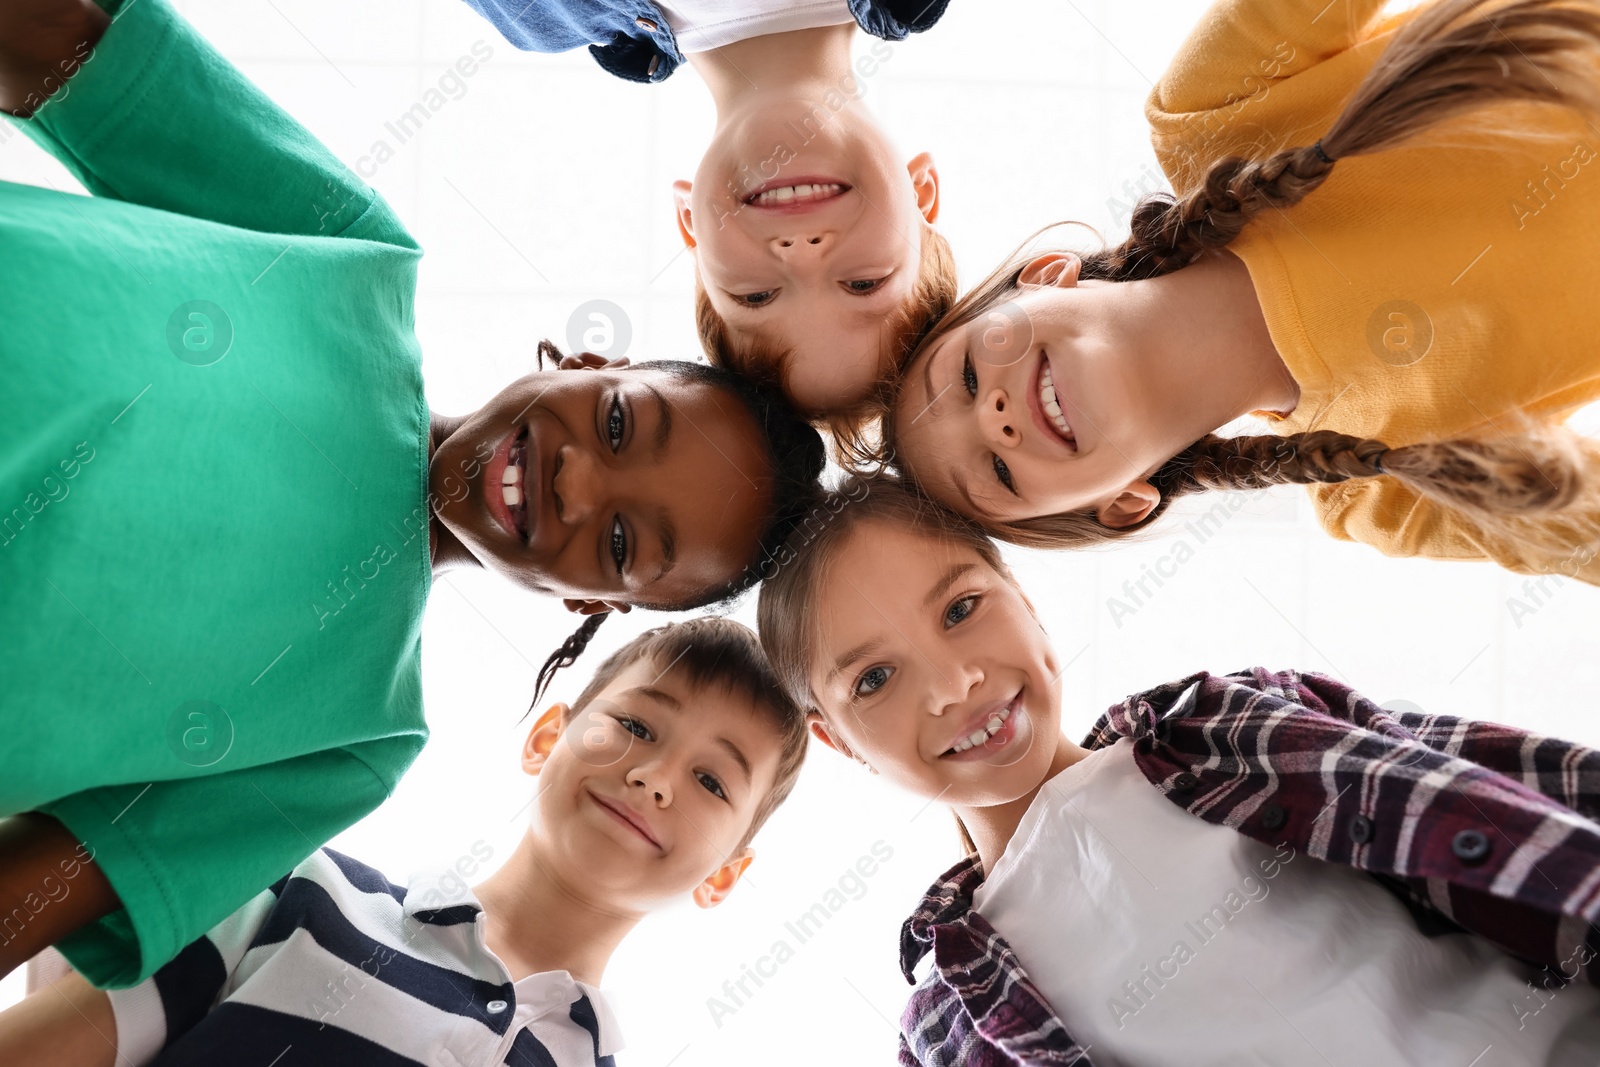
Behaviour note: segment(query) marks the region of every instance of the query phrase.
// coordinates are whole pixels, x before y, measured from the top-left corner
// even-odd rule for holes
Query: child
[[[787,795],[798,774],[808,741],[803,718],[783,694],[750,630],[724,618],[704,618],[648,631],[608,658],[572,705],[555,704],[538,720],[522,748],[522,767],[539,780],[534,816],[510,860],[470,891],[454,870],[395,886],[375,869],[326,849],[312,856],[139,985],[107,995],[73,977],[0,1015],[0,1063],[140,1065],[160,1053],[162,1064],[267,1062],[291,1045],[294,1063],[402,1063],[488,1063],[610,1065],[620,1039],[598,986],[611,954],[644,915],[686,895],[706,909],[725,900],[754,858],[748,842]]]
[[[1129,240],[1100,253],[1021,253],[963,299],[915,355],[882,433],[900,467],[930,495],[1008,540],[1039,547],[1080,547],[1125,536],[1152,523],[1175,497],[1202,490],[1305,483],[1328,532],[1398,556],[1492,560],[1521,573],[1560,573],[1600,583],[1600,446],[1560,425],[1575,408],[1600,398],[1597,304],[1587,297],[1600,283],[1590,236],[1600,228],[1600,198],[1580,184],[1600,149],[1592,122],[1600,80],[1600,10],[1559,0],[1439,0],[1381,19],[1382,0],[1231,0],[1212,7],[1146,103],[1158,156],[1178,195],[1149,197],[1135,212]],[[1249,412],[1269,419],[1276,435],[1218,438],[1216,429]],[[1470,111],[1476,121],[1433,129]]]
[[[467,0],[519,48],[555,53],[587,44],[603,68],[632,81],[659,81],[670,75],[686,54],[715,97],[718,124],[693,180],[674,183],[678,229],[696,261],[696,317],[708,358],[763,382],[775,382],[805,413],[851,426],[850,415],[896,371],[927,327],[953,303],[957,284],[951,249],[933,226],[938,214],[938,177],[930,156],[920,153],[905,166],[862,100],[867,80],[890,53],[880,44],[852,63],[851,46],[857,28],[891,41],[931,27],[944,12],[947,0],[825,0],[814,4],[785,0],[685,0],[657,6],[648,2],[527,4],[524,0]]]
[[[820,437],[782,404],[727,371],[674,361],[626,367],[583,356],[518,380],[464,419],[429,414],[412,323],[417,247],[385,204],[220,57],[161,0],[101,9],[78,0],[29,0],[0,6],[0,106],[35,114],[26,129],[79,175],[94,197],[0,183],[0,291],[9,294],[0,339],[0,633],[0,974],[53,942],[96,984],[133,984],[387,796],[425,742],[418,631],[433,572],[457,565],[486,566],[582,611],[696,607],[746,587],[811,495],[824,458]],[[38,886],[71,870],[71,894],[44,907]]]
[[[950,804],[976,847],[934,885],[901,934],[905,974],[931,949],[935,960],[902,1019],[903,1064],[1241,1064],[1591,1064],[1600,1045],[1600,894],[1600,751],[1494,724],[1383,710],[1328,677],[1254,670],[1218,677],[1203,672],[1132,697],[1103,716],[1080,746],[1060,734],[1062,664],[994,546],[976,527],[882,481],[851,490],[854,501],[811,536],[760,593],[760,634],[775,671],[822,741],[913,793]]]

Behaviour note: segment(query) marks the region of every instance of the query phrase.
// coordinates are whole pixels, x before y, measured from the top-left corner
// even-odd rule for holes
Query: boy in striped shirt
[[[530,825],[508,862],[470,890],[452,871],[398,887],[373,868],[322,848],[138,986],[101,992],[73,974],[0,1015],[0,1062],[38,1065],[266,1063],[293,1048],[294,1061],[392,1065],[434,1063],[609,1067],[621,1040],[598,985],[611,953],[645,914],[687,894],[708,909],[727,897],[751,861],[750,839],[792,788],[806,750],[805,720],[780,689],[751,631],[727,619],[704,618],[648,631],[605,660],[573,705],[554,704],[537,721],[522,747],[522,768],[540,780]]]

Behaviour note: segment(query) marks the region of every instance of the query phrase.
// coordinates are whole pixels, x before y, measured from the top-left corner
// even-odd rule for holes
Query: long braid
[[[529,711],[533,710],[540,702],[546,690],[559,670],[573,665],[585,650],[600,626],[611,615],[609,611],[590,615],[546,660],[539,670],[536,680],[536,689]]]

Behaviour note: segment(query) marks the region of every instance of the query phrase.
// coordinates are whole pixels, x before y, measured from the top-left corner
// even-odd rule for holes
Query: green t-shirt
[[[0,182],[0,737],[0,816],[37,808],[53,814],[92,850],[126,907],[59,946],[94,983],[132,985],[386,798],[426,741],[420,686],[420,623],[430,578],[426,492],[428,416],[412,319],[418,248],[383,201],[209,47],[163,0],[128,4],[62,95],[22,127],[77,174],[93,198]]]

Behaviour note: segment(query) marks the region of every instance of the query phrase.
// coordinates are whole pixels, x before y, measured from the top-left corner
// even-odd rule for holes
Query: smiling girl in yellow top
[[[1515,571],[1565,573],[1599,584],[1600,446],[1560,425],[1576,407],[1600,398],[1594,235],[1600,231],[1600,132],[1591,120],[1600,91],[1600,9],[1590,0],[1444,0],[1382,18],[1382,0],[1222,0],[1194,31],[1146,103],[1156,151],[1176,193],[1139,204],[1128,241],[1092,254],[1023,252],[960,301],[915,355],[884,424],[884,445],[924,491],[1016,543],[1071,548],[1122,537],[1151,523],[1177,495],[1204,489],[1308,483],[1322,524],[1336,537],[1369,543],[1389,555],[1494,560]],[[1274,435],[1219,438],[1214,431],[1248,412],[1271,420]]]

